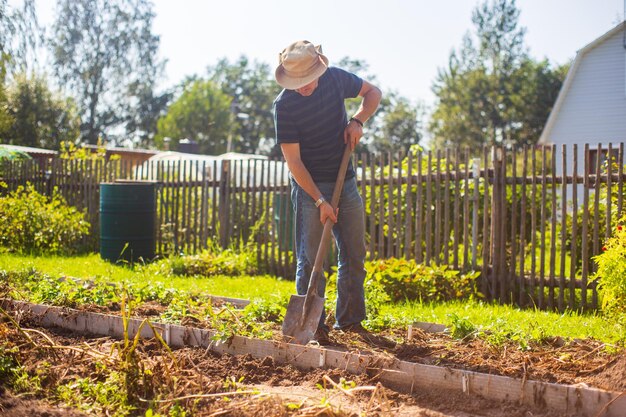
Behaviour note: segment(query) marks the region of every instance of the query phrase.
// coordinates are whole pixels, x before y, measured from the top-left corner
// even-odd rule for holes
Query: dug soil
[[[157,340],[141,340],[136,350],[136,365],[148,372],[133,385],[132,394],[139,405],[135,415],[144,415],[148,400],[154,400],[153,407],[165,407],[159,411],[166,412],[168,404],[174,400],[190,408],[196,416],[358,416],[491,417],[566,417],[551,410],[541,410],[506,402],[492,401],[448,391],[432,390],[408,394],[395,391],[381,384],[376,376],[353,375],[343,371],[317,369],[302,371],[292,366],[276,363],[273,358],[255,359],[250,356],[220,356],[201,348],[186,348],[168,351]],[[13,416],[83,416],[79,411],[70,411],[52,403],[46,403],[38,398],[47,397],[50,402],[56,385],[68,385],[80,378],[91,377],[94,381],[106,379],[106,370],[123,369],[117,351],[121,342],[110,338],[77,336],[63,329],[39,329],[27,330],[31,342],[25,343],[24,334],[5,326],[4,331],[9,341],[20,344],[19,359],[31,374],[40,373],[42,388],[37,394],[22,394],[19,398],[5,391],[0,398],[0,415]],[[89,409],[88,415],[107,415],[106,411],[84,399]],[[408,352],[408,345],[404,344],[397,352]]]
[[[500,344],[489,343],[479,338],[468,337],[462,340],[454,339],[444,333],[431,333],[413,329],[411,340],[407,339],[407,331],[395,329],[364,336],[332,330],[330,334],[331,343],[326,348],[344,351],[390,355],[400,360],[430,365],[434,365],[530,380],[563,384],[579,384],[611,391],[626,391],[626,351],[621,347],[613,346],[591,339],[580,339],[568,340],[558,337],[545,339],[541,344],[537,342],[522,346],[519,342],[504,339]],[[144,303],[134,311],[135,318],[147,318],[156,322],[166,308],[158,303]],[[210,324],[191,317],[188,323],[184,318],[182,324],[201,328],[210,329]],[[85,306],[84,309],[111,314],[120,314],[115,305],[111,308]],[[280,328],[280,323],[276,323],[273,339],[281,342],[283,338]]]

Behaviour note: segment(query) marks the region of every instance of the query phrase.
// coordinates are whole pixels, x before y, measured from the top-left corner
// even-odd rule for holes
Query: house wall
[[[595,149],[600,142],[605,149],[610,142],[617,148],[619,142],[626,142],[626,50],[624,46],[624,27],[603,42],[587,51],[581,56],[569,89],[562,103],[546,142],[556,144],[558,152],[557,163],[557,172],[562,172],[560,152],[561,144],[568,145],[567,172],[571,174],[572,164],[572,151],[571,144],[578,143],[578,172],[582,173],[584,169],[584,143],[590,144],[591,149]]]
[[[556,145],[556,175],[572,175],[574,157],[577,161],[577,168],[576,172],[579,176],[584,174],[585,166],[584,144],[589,144],[590,150],[596,150],[601,143],[603,149],[607,149],[609,143],[613,143],[613,149],[619,148],[619,142],[626,142],[626,50],[624,46],[624,33],[626,25],[622,25],[621,30],[617,30],[612,35],[593,46],[584,48],[574,63],[575,67],[571,68],[566,84],[570,82],[569,89],[560,93],[565,95],[559,98],[561,107],[555,107],[556,112],[553,116],[552,127],[542,134],[541,143]],[[582,186],[577,186],[577,204],[582,204]],[[562,146],[567,146],[566,167],[563,167]],[[573,185],[567,187],[568,201],[571,201]],[[573,143],[578,145],[577,153],[573,152]]]

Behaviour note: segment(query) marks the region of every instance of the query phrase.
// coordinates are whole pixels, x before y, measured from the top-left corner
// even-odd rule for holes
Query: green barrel
[[[274,194],[273,199],[273,217],[278,240],[283,248],[287,250],[294,250],[294,212],[289,192],[279,192]]]
[[[101,258],[114,262],[121,259],[134,262],[140,258],[147,261],[155,258],[156,238],[155,230],[156,214],[156,184],[151,182],[132,182],[100,183],[100,252]]]

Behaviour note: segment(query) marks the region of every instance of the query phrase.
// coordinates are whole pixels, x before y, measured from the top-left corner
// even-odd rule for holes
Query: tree
[[[216,83],[217,88],[232,98],[232,110],[234,117],[235,128],[233,132],[231,150],[246,153],[258,153],[269,141],[273,142],[275,134],[273,116],[271,111],[273,101],[280,91],[280,87],[275,81],[268,65],[255,62],[251,64],[246,56],[241,56],[238,61],[232,64],[226,59],[222,59],[214,66],[208,68],[209,79]]]
[[[440,69],[432,88],[437,97],[437,101],[430,124],[434,145],[438,147],[463,145],[473,147],[480,147],[485,144],[505,144],[509,146],[517,146],[536,142],[548,116],[563,81],[565,72],[563,68],[552,70],[547,62],[537,63],[529,57],[524,42],[525,29],[518,26],[519,13],[514,0],[494,0],[484,2],[474,10],[472,18],[476,31],[475,40],[467,33],[460,49],[451,53],[447,68]]]
[[[167,114],[158,120],[158,130],[154,140],[158,147],[164,148],[165,138],[169,138],[171,147],[176,150],[181,139],[188,139],[198,143],[200,152],[207,154],[220,154],[226,152],[229,138],[233,130],[233,115],[231,111],[232,98],[220,90],[213,81],[197,80],[186,83],[181,96],[167,109]]]
[[[408,152],[410,146],[419,143],[423,135],[422,121],[425,111],[423,105],[412,105],[409,100],[403,97],[392,94],[389,99],[390,104],[382,115],[381,123],[382,127],[370,145],[371,150],[377,152],[396,152],[401,151]]]
[[[132,143],[148,147],[153,144],[154,137],[157,131],[157,123],[160,117],[165,115],[168,106],[172,99],[173,95],[173,91],[166,91],[156,95],[152,84],[137,81],[132,83],[128,86],[125,126],[127,135],[131,138]]]
[[[7,101],[8,114],[11,118],[11,122],[3,131],[2,139],[10,144],[54,149],[58,149],[60,142],[65,141],[75,142],[78,137],[80,123],[74,103],[71,99],[61,97],[60,93],[53,93],[49,88],[45,78],[34,75],[29,78],[25,73],[15,75],[13,82],[8,88]]]
[[[423,125],[422,121],[425,110],[422,104],[414,105],[406,98],[393,91],[383,93],[383,97],[375,114],[368,120],[364,137],[356,151],[389,152],[408,151],[410,146],[419,142],[423,136]],[[378,84],[377,77],[369,73],[369,66],[365,61],[344,57],[338,63],[339,67],[353,73],[375,85]],[[361,102],[360,98],[346,100],[346,110],[349,116],[356,112]]]
[[[8,110],[8,105],[7,94],[5,85],[6,71],[6,54],[0,52],[0,142],[5,142],[4,134],[12,124],[13,120]]]
[[[101,135],[115,138],[112,129],[126,124],[127,130],[141,129],[149,134],[150,129],[141,124],[157,117],[148,109],[146,119],[141,115],[144,108],[154,104],[152,90],[163,68],[156,58],[160,38],[152,33],[153,5],[149,0],[59,0],[58,11],[50,40],[55,74],[61,85],[67,86],[76,99],[82,120],[81,136],[87,143],[95,144]]]
[[[32,64],[36,64],[37,60],[37,55],[36,51],[42,42],[43,38],[43,32],[39,26],[36,14],[35,0],[23,0],[21,8],[15,8],[9,7],[6,0],[0,0],[0,55],[4,55],[6,68],[9,72],[20,71],[24,71]]]

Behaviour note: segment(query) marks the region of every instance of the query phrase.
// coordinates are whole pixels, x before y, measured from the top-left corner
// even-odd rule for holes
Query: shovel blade
[[[317,329],[324,307],[324,298],[317,295],[310,295],[306,311],[304,311],[306,296],[292,295],[288,304],[282,328],[283,334],[288,342],[299,344],[305,344],[312,340]]]

